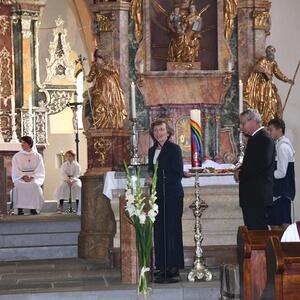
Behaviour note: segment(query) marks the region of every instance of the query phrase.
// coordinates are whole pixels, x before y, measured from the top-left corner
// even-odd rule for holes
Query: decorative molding
[[[23,18],[22,16],[21,21],[22,34],[24,38],[30,38],[32,33],[31,32],[31,19],[29,18]]]
[[[95,17],[98,34],[100,32],[112,32],[114,29],[115,14],[113,13],[104,14],[96,13]]]
[[[9,30],[9,26],[10,22],[9,21],[9,17],[5,15],[0,15],[0,35],[6,35],[7,31]]]
[[[15,4],[16,2],[16,0],[0,0],[0,4],[11,5],[11,4]]]
[[[95,151],[96,152],[94,153],[99,155],[99,157],[97,160],[102,168],[103,165],[104,167],[107,157],[107,155],[110,150],[112,146],[112,141],[103,137],[99,137],[101,138],[94,139],[94,142],[93,147]]]
[[[0,54],[0,101],[4,101],[4,107],[7,107],[8,103],[8,97],[10,97],[12,93],[12,85],[11,64],[11,55],[10,53],[5,46],[1,49]]]
[[[271,22],[271,18],[270,14],[268,10],[260,11],[262,10],[255,10],[253,13],[254,25],[254,29],[259,30],[264,30],[266,34],[266,35],[270,35]]]
[[[68,84],[72,83],[75,84],[76,80],[74,75],[75,73],[75,65],[74,61],[70,60],[71,48],[68,42],[66,41],[67,31],[64,27],[64,20],[59,17],[55,21],[56,27],[53,31],[53,36],[54,38],[52,42],[50,42],[49,48],[50,58],[46,58],[46,66],[47,76],[45,82],[47,84],[57,84],[57,81],[64,79],[68,80]]]
[[[74,85],[74,89],[70,90],[62,89],[65,87],[60,87],[58,86],[54,89],[49,89],[45,88],[45,90],[40,90],[46,93],[46,95],[48,102],[45,104],[40,102],[40,106],[45,106],[48,114],[51,115],[51,114],[55,114],[60,112],[66,107],[68,102],[69,102],[73,99],[75,91],[76,91],[76,87]]]
[[[48,143],[47,126],[47,113],[45,109],[39,109],[35,111],[35,119],[34,117],[35,123],[34,125],[35,129],[35,140],[37,144],[46,144]]]

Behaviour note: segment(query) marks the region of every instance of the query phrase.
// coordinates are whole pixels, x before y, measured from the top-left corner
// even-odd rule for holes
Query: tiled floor
[[[4,262],[0,263],[0,295],[17,294],[44,293],[86,291],[111,290],[132,290],[136,289],[136,285],[123,284],[121,283],[119,270],[115,269],[109,269],[102,264],[96,261],[77,259],[58,259],[56,260],[24,261],[16,262]],[[187,281],[188,270],[181,272],[181,282],[174,284],[163,285],[159,284],[152,284],[153,289],[166,287],[170,288],[207,287],[219,288],[219,271],[217,268],[211,270],[213,274],[213,280],[210,282],[202,282],[192,283]]]

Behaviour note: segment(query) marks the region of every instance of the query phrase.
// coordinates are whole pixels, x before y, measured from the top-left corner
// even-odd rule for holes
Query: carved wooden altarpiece
[[[189,115],[191,109],[200,109],[202,117],[202,126],[204,133],[204,148],[205,156],[211,158],[217,157],[221,154],[220,147],[221,126],[220,119],[224,97],[231,83],[232,74],[228,69],[228,63],[231,58],[229,47],[224,37],[223,12],[223,1],[213,0],[199,1],[193,1],[198,14],[202,9],[208,8],[201,16],[200,43],[199,52],[194,62],[168,62],[168,48],[170,44],[171,36],[168,27],[168,20],[175,6],[173,2],[162,0],[144,0],[144,36],[137,53],[139,61],[144,63],[144,69],[137,67],[139,71],[139,85],[145,100],[145,104],[149,109],[150,122],[158,117],[163,116],[168,119],[175,130],[175,139],[182,149],[184,158],[189,159],[190,155],[190,138]],[[182,0],[179,5],[182,10],[186,9],[188,15],[191,4],[189,0]],[[232,146],[228,151],[234,152]]]

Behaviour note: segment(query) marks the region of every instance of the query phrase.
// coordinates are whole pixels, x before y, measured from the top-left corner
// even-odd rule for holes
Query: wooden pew
[[[267,278],[266,267],[265,247],[266,247],[269,237],[274,236],[281,238],[282,234],[282,231],[266,230],[248,230],[246,226],[240,226],[238,232],[237,238],[239,267],[240,275],[240,291],[241,299],[248,300],[257,300],[261,299],[266,283]]]
[[[267,278],[267,284],[262,299],[267,300],[271,299],[274,300],[296,300],[300,299],[300,242],[292,242],[280,243],[279,237],[270,237],[266,247]]]

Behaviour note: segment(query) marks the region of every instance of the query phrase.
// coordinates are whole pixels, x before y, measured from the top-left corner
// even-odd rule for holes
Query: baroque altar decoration
[[[138,254],[140,269],[138,287],[138,294],[144,295],[148,295],[151,289],[149,288],[146,273],[150,271],[150,258],[152,251],[153,224],[158,213],[158,206],[156,203],[156,188],[158,164],[155,165],[149,198],[145,196],[141,183],[140,168],[136,168],[136,175],[131,175],[128,166],[124,163],[127,176],[126,202],[125,211],[127,212],[128,216],[136,231],[136,246]]]

